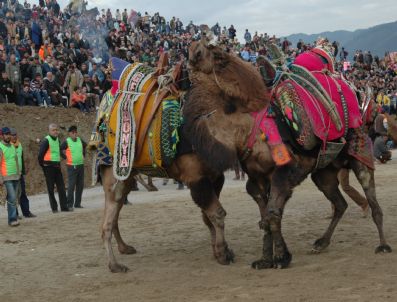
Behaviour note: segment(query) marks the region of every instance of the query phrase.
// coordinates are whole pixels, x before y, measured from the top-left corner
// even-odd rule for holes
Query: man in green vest
[[[21,175],[20,182],[21,191],[20,192],[19,202],[22,212],[23,216],[27,218],[33,218],[37,216],[30,211],[29,200],[26,193],[26,191],[25,176],[27,172],[27,170],[25,166],[23,148],[21,143],[18,138],[17,132],[15,128],[10,128],[11,136],[11,143],[13,144],[16,149],[17,154],[18,158],[18,163],[20,170]],[[18,208],[17,210],[17,215],[18,213]]]
[[[61,151],[62,157],[66,160],[68,179],[67,201],[69,208],[82,208],[81,203],[82,196],[84,185],[84,165],[85,149],[87,144],[78,136],[77,127],[72,125],[68,130],[69,137],[62,143],[61,147]]]
[[[38,161],[43,170],[45,176],[49,198],[50,205],[53,213],[58,213],[58,205],[54,193],[54,186],[56,185],[59,197],[61,211],[66,212],[73,210],[68,208],[66,195],[65,188],[60,162],[61,158],[60,146],[59,137],[58,139],[59,131],[57,124],[49,124],[49,134],[41,141],[38,157]]]
[[[2,129],[2,140],[0,143],[0,186],[4,186],[7,192],[7,199],[8,221],[9,226],[17,226],[19,225],[16,208],[17,206],[17,197],[19,185],[20,174],[19,170],[17,154],[16,150],[14,146],[11,142],[11,135],[10,130],[7,126]]]

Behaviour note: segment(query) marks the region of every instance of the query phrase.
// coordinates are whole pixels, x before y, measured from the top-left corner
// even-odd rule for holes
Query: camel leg
[[[117,202],[117,210],[113,231],[118,247],[119,252],[122,254],[134,254],[136,253],[136,249],[132,246],[126,244],[122,238],[120,234],[118,223],[119,216],[122,206],[123,208],[125,197],[126,199],[128,195],[131,190],[131,189],[134,184],[134,180],[135,180],[134,176],[132,176],[124,182],[122,197],[120,198],[120,202]]]
[[[387,244],[384,234],[383,229],[383,215],[381,207],[377,201],[375,188],[374,171],[370,169],[358,160],[351,158],[349,161],[350,165],[362,187],[364,191],[370,207],[371,208],[372,216],[374,222],[378,230],[380,242],[380,245],[375,249],[375,253],[383,252],[384,253],[392,251],[391,247]]]
[[[332,219],[329,226],[325,232],[322,237],[316,240],[313,246],[312,252],[318,253],[325,249],[330,243],[330,240],[335,229],[338,223],[346,210],[348,205],[344,198],[339,189],[339,184],[337,176],[339,171],[333,167],[317,170],[316,172],[312,173],[311,177],[313,181],[320,191],[322,191],[328,200],[330,200],[334,208]]]
[[[288,165],[279,167],[275,169],[272,175],[270,192],[267,210],[267,219],[272,236],[274,245],[273,256],[274,268],[287,268],[292,259],[292,256],[288,249],[282,234],[281,227],[282,217],[285,205],[289,198],[291,197],[293,188],[300,184],[308,175],[312,167],[311,165],[303,166],[295,164],[293,165]]]
[[[207,178],[201,178],[200,180],[190,184],[191,194],[194,201],[202,210],[202,212],[207,218],[203,217],[204,223],[210,228],[211,236],[215,231],[215,237],[212,242],[213,249],[215,257],[220,264],[229,264],[234,261],[234,253],[229,249],[224,236],[224,221],[226,214],[226,212],[219,201],[218,196],[223,185],[224,178],[223,176],[212,182]],[[213,227],[209,227],[211,223]]]
[[[121,191],[122,193],[123,189],[123,182],[118,182],[115,189],[113,191],[113,187],[115,183],[115,180],[113,176],[113,172],[111,167],[101,167],[102,183],[105,195],[105,207],[104,218],[102,228],[102,237],[106,251],[108,259],[108,263],[109,269],[113,272],[125,272],[129,269],[127,267],[118,263],[115,257],[111,243],[112,234],[117,224],[118,215],[121,208],[118,204],[123,202]],[[120,240],[121,238],[117,225],[117,232]]]
[[[257,179],[249,178],[246,185],[246,189],[248,193],[256,202],[259,208],[261,219],[259,223],[259,227],[264,230],[262,256],[262,258],[252,263],[252,268],[259,269],[272,268],[274,264],[273,263],[273,238],[270,230],[270,226],[266,219],[267,215],[267,210],[268,196],[270,188],[270,182],[265,179]]]
[[[145,187],[146,190],[150,192],[151,191],[158,191],[158,190],[154,185],[151,177],[148,177],[148,183],[147,185],[143,178],[141,174],[137,174],[136,176],[135,174],[135,179],[144,187]]]

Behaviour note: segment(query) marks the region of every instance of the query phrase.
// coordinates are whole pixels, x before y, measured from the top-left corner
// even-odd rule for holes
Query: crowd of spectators
[[[157,13],[152,16],[146,12],[142,14],[132,9],[116,10],[114,14],[110,9],[98,11],[97,9],[88,10],[84,8],[75,11],[69,6],[62,10],[56,0],[40,0],[38,6],[25,1],[22,5],[16,0],[0,0],[0,102],[12,102],[19,105],[54,106],[76,107],[85,112],[95,110],[102,95],[112,84],[108,64],[110,56],[117,56],[132,63],[137,62],[155,66],[161,53],[167,51],[171,65],[188,56],[188,48],[191,41],[199,36],[200,28],[191,21],[185,26],[179,18],[173,17],[169,20]],[[373,87],[378,100],[391,112],[396,112],[396,66],[367,52],[357,51],[351,64],[347,60],[348,52],[334,41],[335,56],[338,60],[338,66],[348,79],[359,89],[364,89],[368,85]],[[236,36],[237,32],[233,25],[226,27],[216,23],[211,29],[226,49],[239,55],[242,59],[256,64],[256,58],[260,55],[268,55],[266,46],[269,41],[278,44],[284,53],[292,58],[314,46],[301,40],[293,46],[286,38],[282,39],[256,32],[252,35],[247,28],[244,33],[244,42],[240,43]]]

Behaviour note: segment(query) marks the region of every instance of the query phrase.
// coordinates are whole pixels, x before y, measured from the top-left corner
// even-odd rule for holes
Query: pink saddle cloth
[[[293,84],[304,106],[311,121],[315,135],[323,141],[331,141],[339,138],[343,136],[345,129],[344,113],[342,103],[342,94],[346,102],[348,115],[348,128],[356,128],[362,126],[362,119],[357,98],[355,93],[345,81],[341,79],[323,72],[324,69],[328,70],[327,66],[317,54],[310,52],[305,52],[297,57],[294,64],[302,66],[309,70],[328,94],[335,105],[340,118],[343,125],[342,129],[338,130],[330,118],[325,107],[319,101],[315,99],[313,95],[301,86],[293,82]]]

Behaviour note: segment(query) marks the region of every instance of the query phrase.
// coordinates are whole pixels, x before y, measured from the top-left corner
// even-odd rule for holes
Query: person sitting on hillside
[[[28,85],[24,85],[18,96],[18,99],[17,104],[20,106],[24,106],[28,105],[29,106],[36,106],[36,103],[33,96],[32,95],[29,90],[29,85],[27,84]]]
[[[86,95],[83,94],[80,87],[75,87],[71,99],[71,107],[74,107],[80,109],[80,111],[84,113],[88,112],[88,108],[86,102]]]
[[[42,80],[41,75],[42,74],[38,73],[34,76],[36,77],[31,81],[30,86],[30,91],[34,98],[36,99],[37,103],[40,107],[48,106],[52,107],[50,98],[49,97],[47,93],[44,89],[43,83]]]
[[[14,100],[14,89],[11,81],[8,77],[8,75],[6,71],[2,71],[2,76],[0,80],[0,103],[13,102]]]
[[[67,102],[68,98],[67,97],[62,95],[62,89],[59,84],[55,81],[52,72],[47,72],[47,75],[45,79],[44,77],[44,88],[51,99],[51,104],[55,105],[56,106],[60,106],[67,107]]]

